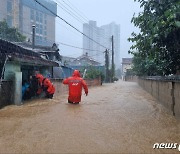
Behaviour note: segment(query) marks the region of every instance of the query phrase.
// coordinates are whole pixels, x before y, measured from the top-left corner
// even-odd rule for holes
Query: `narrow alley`
[[[1,153],[179,153],[178,149],[153,149],[153,145],[156,143],[180,143],[180,122],[176,120],[173,116],[169,114],[165,108],[154,99],[151,95],[146,92],[135,82],[127,82],[120,81],[110,84],[105,84],[100,87],[94,87],[89,89],[89,94],[87,97],[83,94],[81,105],[72,105],[67,103],[67,95],[56,96],[53,100],[49,99],[33,100],[21,106],[8,106],[0,110],[0,148]]]

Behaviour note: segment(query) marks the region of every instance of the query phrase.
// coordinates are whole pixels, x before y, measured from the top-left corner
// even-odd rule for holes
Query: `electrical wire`
[[[95,51],[102,52],[103,54],[103,52],[99,50],[95,50],[83,48],[71,45],[64,43],[60,42],[56,42],[62,45],[74,48],[86,50],[91,51]]]
[[[61,3],[59,1],[58,3],[57,0],[56,0],[56,3],[57,1],[57,6],[63,10],[63,11],[67,13],[81,23],[83,23],[83,21],[75,14],[65,6]]]
[[[88,22],[91,20],[87,18],[84,14],[85,13],[82,13],[78,8],[77,10],[77,6],[76,8],[69,0],[67,0],[69,3],[68,5],[64,0],[60,0],[63,1],[63,3],[64,3],[70,8],[73,10],[75,10],[73,11],[77,13],[76,14],[80,16],[80,17],[84,19],[84,21],[88,23]],[[106,38],[104,39],[109,39],[109,36],[108,36],[104,34],[102,35],[98,34],[97,29],[89,24],[89,26],[92,30],[93,28],[97,35],[99,35],[101,37]],[[70,6],[69,4],[70,4],[72,5]],[[82,16],[83,14],[84,16],[85,17]],[[55,0],[58,1],[59,1],[59,0]]]
[[[34,0],[35,2],[39,4],[39,5],[43,7],[57,17],[63,21],[68,25],[80,33],[84,36],[88,38],[90,40],[102,47],[106,49],[108,48],[98,42],[94,40],[82,32],[74,26],[61,17],[57,14],[56,14],[41,3],[37,0]]]

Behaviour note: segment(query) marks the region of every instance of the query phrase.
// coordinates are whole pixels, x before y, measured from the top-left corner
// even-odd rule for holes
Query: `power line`
[[[61,3],[60,1],[56,0],[54,1],[56,1],[58,6],[66,12],[71,16],[81,23],[84,24],[84,22],[90,22],[88,20],[84,18],[76,12],[73,8],[67,4],[67,3],[62,0],[65,4],[73,10],[75,11],[76,13],[77,14],[74,13]],[[96,28],[90,25],[89,24],[89,28],[90,28],[94,29],[94,33],[95,31],[97,35],[105,39],[109,39],[109,37],[99,34],[98,33]],[[85,19],[84,20],[84,21],[77,16],[77,15],[81,16],[81,18]],[[63,6],[60,6],[61,5]]]
[[[78,10],[82,17],[83,14],[84,16],[86,19],[84,19],[88,21],[89,20],[88,17],[85,17],[87,16],[76,7],[68,0],[65,1],[70,2],[68,3],[72,5],[71,6],[77,10]],[[61,0],[63,1],[65,0]]]
[[[77,21],[79,21],[80,23],[83,23],[83,21],[81,19],[79,19],[79,17],[76,15],[70,10],[65,6],[63,4],[56,0],[57,1],[57,4],[61,9],[68,13],[68,14],[71,15],[72,17],[75,18]],[[58,3],[60,3],[58,4]],[[60,5],[59,5],[60,4]]]
[[[88,23],[90,20],[91,19],[87,19],[89,18],[85,16],[83,12],[78,9],[77,10],[77,6],[76,8],[69,0],[67,0],[69,3],[68,5],[64,0],[61,0],[62,1],[73,10],[75,11],[73,12],[76,12],[80,17],[84,19],[84,21]],[[98,35],[106,39],[109,39],[109,36],[107,36],[104,34],[102,35],[101,33],[101,35],[97,33],[97,28],[96,30],[95,27],[94,27],[90,25],[88,26],[93,29],[94,29],[94,30],[96,33]],[[70,6],[69,4],[70,4],[72,5]],[[84,16],[85,17],[82,16],[83,14]],[[59,1],[59,0],[55,0],[58,1]]]
[[[102,47],[106,49],[108,48],[103,45],[94,40],[82,32],[74,26],[72,25],[64,19],[58,15],[56,14],[45,6],[37,0],[33,0],[36,2],[40,5],[46,9],[54,15],[56,16],[67,24],[74,29],[89,39]]]
[[[79,13],[72,7],[63,0],[62,0],[63,2],[64,4],[65,2],[65,6],[66,5],[71,9],[79,16],[85,21],[88,22],[88,20],[86,19]],[[58,1],[60,0],[55,0]],[[77,8],[76,7],[76,9],[77,9]]]
[[[103,54],[103,52],[99,50],[95,50],[83,48],[71,45],[64,43],[60,42],[56,42],[58,43],[62,45],[63,45],[75,48],[80,49],[91,51],[95,51],[102,52]]]

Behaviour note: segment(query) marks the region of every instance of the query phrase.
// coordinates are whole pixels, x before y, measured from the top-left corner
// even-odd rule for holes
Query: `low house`
[[[62,79],[72,76],[72,74],[74,70],[75,69],[73,69],[70,67],[62,65],[59,66],[61,67],[53,67],[53,78],[56,79]]]
[[[62,56],[62,63],[64,66],[68,66],[72,64],[72,62],[77,58],[72,57]]]
[[[34,50],[30,48],[19,45],[0,39],[0,74],[0,107],[10,104],[14,104],[19,105],[22,103],[22,81],[24,80],[28,80],[31,75],[33,75],[33,72],[36,70],[40,71],[42,74],[48,77],[53,75],[53,67],[55,66],[59,66],[59,64],[58,63],[48,59],[47,55],[39,53],[34,48]]]
[[[71,66],[101,66],[101,63],[100,63],[96,61],[92,58],[89,56],[88,57],[88,53],[84,54],[83,55],[78,57],[72,61]]]
[[[122,74],[125,75],[127,71],[127,70],[132,69],[132,58],[122,58]]]
[[[103,72],[104,72],[104,66],[100,65],[102,64],[98,62],[89,56],[88,57],[88,53],[84,54],[83,55],[76,58],[70,62],[69,61],[68,66],[72,68],[73,69],[83,70],[85,69],[94,68]]]
[[[71,57],[67,57],[63,56],[62,59],[62,65],[61,67],[62,71],[59,70],[59,72],[63,72],[58,74],[62,74],[63,78],[68,77],[72,75],[73,70],[77,69],[81,71],[85,69],[94,68],[102,72],[104,72],[105,69],[104,66],[100,65],[102,64],[98,62],[89,56],[88,57],[88,53],[84,54],[83,55],[76,58]]]

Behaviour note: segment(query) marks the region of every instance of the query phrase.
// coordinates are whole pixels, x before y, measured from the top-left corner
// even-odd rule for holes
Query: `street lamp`
[[[33,50],[35,46],[35,30],[36,26],[34,25],[32,25],[32,46]]]

